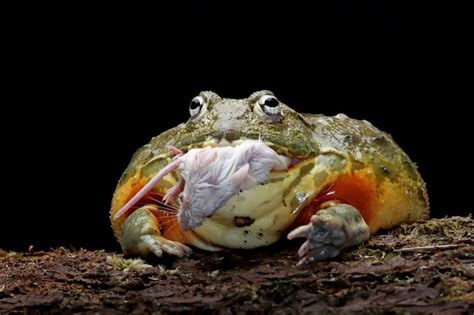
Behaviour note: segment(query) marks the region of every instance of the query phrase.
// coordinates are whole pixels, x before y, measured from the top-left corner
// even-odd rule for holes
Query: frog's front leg
[[[122,231],[120,239],[120,243],[124,254],[126,255],[146,257],[153,254],[159,257],[164,253],[181,257],[187,254],[191,253],[191,249],[180,242],[165,238],[166,234],[163,233],[163,228],[169,226],[174,229],[178,228],[176,220],[175,216],[169,214],[165,211],[161,210],[155,205],[145,205],[133,212],[125,221],[122,227]]]
[[[297,263],[300,265],[333,258],[337,256],[342,249],[360,244],[369,238],[370,234],[369,228],[361,215],[357,209],[350,205],[341,203],[330,202],[325,209],[320,210],[311,218],[311,222],[295,229],[288,234],[288,239],[293,239],[299,237],[307,238],[307,240],[300,248],[298,252],[298,256],[303,258]]]

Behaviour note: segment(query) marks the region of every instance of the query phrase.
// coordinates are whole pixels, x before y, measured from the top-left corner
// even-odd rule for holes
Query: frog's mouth
[[[162,169],[115,214],[115,218],[120,217],[148,193],[152,190],[155,185],[165,176],[175,170],[179,175],[179,180],[177,184],[168,190],[163,199],[166,204],[179,200],[178,221],[182,230],[193,229],[201,225],[206,218],[210,217],[232,197],[240,191],[247,190],[264,182],[272,171],[286,171],[292,165],[297,163],[298,161],[277,153],[261,140],[245,140],[234,146],[206,147],[192,149],[185,153],[175,148],[170,149],[175,156],[170,164]]]

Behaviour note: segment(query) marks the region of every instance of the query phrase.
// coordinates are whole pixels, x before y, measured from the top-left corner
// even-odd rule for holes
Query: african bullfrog
[[[424,183],[415,165],[387,133],[380,131],[367,121],[352,119],[343,114],[330,117],[314,114],[301,114],[284,104],[269,91],[257,91],[245,99],[227,99],[208,91],[199,93],[189,104],[190,117],[186,122],[160,134],[136,152],[120,180],[114,194],[110,214],[113,230],[125,254],[139,256],[171,254],[181,257],[192,252],[190,246],[212,251],[228,248],[251,249],[271,244],[284,237],[291,239],[301,237],[306,239],[298,252],[301,264],[334,258],[344,248],[359,245],[380,229],[387,229],[403,223],[410,223],[428,216],[428,199]]]

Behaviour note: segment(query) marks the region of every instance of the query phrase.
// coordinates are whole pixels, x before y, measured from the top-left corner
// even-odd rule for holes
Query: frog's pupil
[[[190,103],[190,109],[193,110],[197,109],[201,106],[201,102],[200,104],[199,100],[195,99],[196,100],[192,100]]]
[[[272,108],[277,107],[279,103],[277,99],[273,97],[272,97],[265,99],[264,105]]]

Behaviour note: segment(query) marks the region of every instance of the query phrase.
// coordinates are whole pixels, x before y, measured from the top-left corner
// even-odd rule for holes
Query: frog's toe
[[[321,218],[316,216],[313,216],[311,223],[297,228],[288,235],[289,240],[298,237],[305,237],[307,239],[298,250],[298,257],[301,258],[297,265],[300,266],[319,261],[327,260],[336,257],[340,252],[342,248],[335,244],[340,244],[344,234],[338,225],[327,221],[325,218]]]
[[[298,252],[298,256],[303,258],[299,261],[298,265],[308,264],[317,261],[327,260],[336,257],[340,252],[344,248],[357,245],[369,238],[370,234],[369,229],[358,210],[351,206],[346,204],[336,204],[313,215],[309,224],[297,228],[288,234],[288,239],[293,239],[299,237],[307,238],[307,240],[301,247]]]
[[[287,238],[290,240],[292,240],[296,238],[306,238],[311,228],[311,224],[305,224],[307,225],[303,225],[296,228],[288,234]]]
[[[148,247],[148,251],[159,257],[161,257],[164,252],[168,254],[180,257],[186,256],[191,254],[192,250],[184,244],[178,242],[167,240],[167,239],[157,235],[144,235],[140,237],[146,247]]]
[[[297,266],[301,266],[313,263],[314,262],[326,260],[336,257],[340,253],[341,249],[335,246],[319,244],[320,243],[313,244],[309,241],[305,241],[298,251],[298,255],[301,259],[298,261]],[[316,245],[316,247],[312,247]]]

